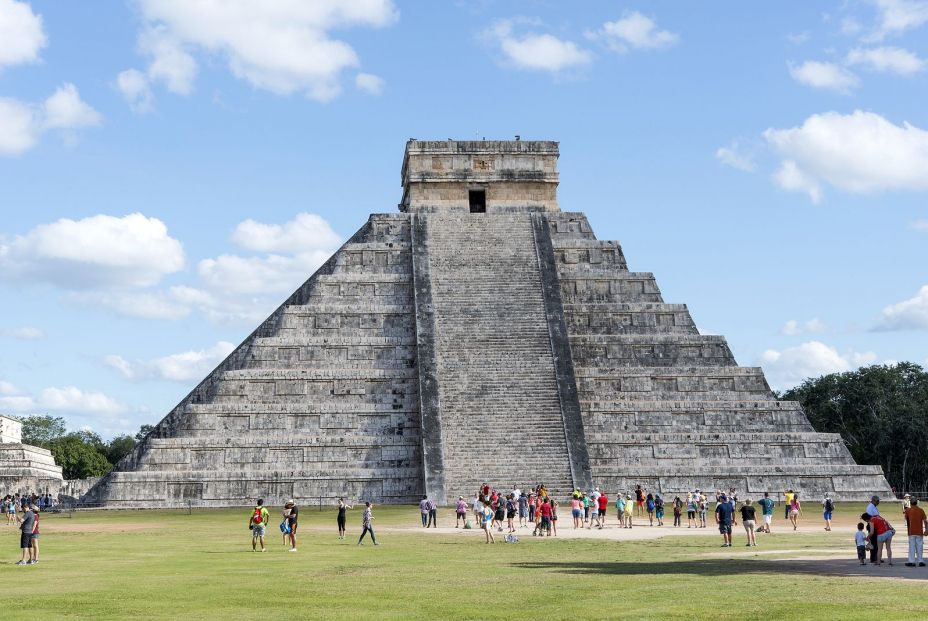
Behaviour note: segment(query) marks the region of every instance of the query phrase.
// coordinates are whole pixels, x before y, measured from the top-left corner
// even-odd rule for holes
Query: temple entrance
[[[486,213],[486,192],[483,190],[470,190],[468,191],[470,213]]]

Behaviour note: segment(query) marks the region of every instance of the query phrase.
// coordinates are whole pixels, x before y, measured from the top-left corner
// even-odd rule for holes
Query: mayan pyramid
[[[610,491],[630,489],[638,483],[665,493],[733,487],[750,494],[794,488],[815,496],[827,491],[844,500],[890,492],[880,467],[856,465],[838,434],[815,433],[799,404],[775,400],[760,368],[738,366],[723,336],[700,334],[684,304],[665,303],[652,273],[630,271],[618,241],[598,241],[583,213],[560,211],[556,198],[558,143],[549,141],[409,141],[404,152],[400,213],[376,214],[154,428],[150,435],[86,496],[84,500],[114,506],[244,505],[260,496],[275,504],[291,498],[302,504],[329,503],[335,495],[393,503],[411,503],[425,493],[443,502],[472,493],[484,480],[499,486],[545,484],[558,493],[597,485]]]

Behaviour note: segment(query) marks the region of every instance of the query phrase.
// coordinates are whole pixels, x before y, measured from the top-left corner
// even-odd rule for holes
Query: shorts
[[[751,533],[754,530],[755,526],[755,521],[753,520],[747,520],[742,523],[744,528],[747,533]]]
[[[582,515],[582,511],[578,508],[572,510],[572,514],[573,518],[580,518]]]
[[[644,500],[637,500],[636,502],[639,507],[642,507],[644,503]]]
[[[732,531],[732,525],[730,524],[719,524],[719,532],[724,535],[725,534],[731,535]]]
[[[20,548],[22,549],[26,549],[31,547],[32,535],[31,533],[21,533],[21,537]]]
[[[599,514],[598,510],[595,510],[591,512],[590,517],[593,518],[598,518]]]
[[[252,534],[253,538],[264,537],[266,532],[266,526],[262,524],[258,525],[253,525]]]
[[[689,511],[688,509],[687,514],[688,519],[695,519],[696,515],[696,512],[694,511]]]
[[[544,530],[545,529],[550,527],[550,518],[546,517],[542,517],[541,520],[541,526]]]
[[[466,512],[459,512],[461,511],[457,512],[456,513],[457,518],[466,518]]]
[[[662,509],[656,509],[656,516],[658,519],[662,519],[664,516],[664,510]]]
[[[297,533],[298,526],[298,522],[296,521],[290,521],[289,524],[290,529],[290,533],[294,535]]]
[[[520,507],[519,510],[519,518],[523,518],[527,517],[528,513],[528,509],[524,507]]]
[[[32,539],[39,539],[40,535],[40,533],[33,533],[31,536]]]
[[[507,519],[511,519],[515,518],[516,513],[514,512],[516,511],[507,511]]]
[[[770,525],[772,521],[772,514],[764,514],[763,516],[764,524],[766,525]]]
[[[832,512],[830,511],[824,511],[823,514],[823,518],[826,520],[831,520],[832,518]]]
[[[797,516],[799,515],[799,511],[797,510],[790,510],[789,514],[791,515],[789,516]]]
[[[883,533],[877,536],[877,542],[880,543],[886,542],[894,536],[895,532],[890,530]]]

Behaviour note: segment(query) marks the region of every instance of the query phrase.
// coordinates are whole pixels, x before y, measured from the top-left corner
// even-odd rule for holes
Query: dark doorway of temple
[[[484,190],[469,190],[469,205],[471,213],[486,213],[486,194]]]

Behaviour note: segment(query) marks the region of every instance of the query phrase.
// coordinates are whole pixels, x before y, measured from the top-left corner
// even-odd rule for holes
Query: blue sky
[[[91,7],[82,3],[0,1],[0,412],[62,414],[73,428],[88,426],[108,437],[158,420],[372,212],[393,212],[400,198],[399,171],[406,138],[535,138],[561,141],[561,209],[586,212],[599,238],[621,240],[632,270],[655,272],[666,301],[687,303],[701,331],[726,335],[741,365],[762,365],[774,387],[789,387],[805,377],[885,361],[928,361],[928,2],[895,0],[825,3],[534,2],[230,1],[139,0]]]

